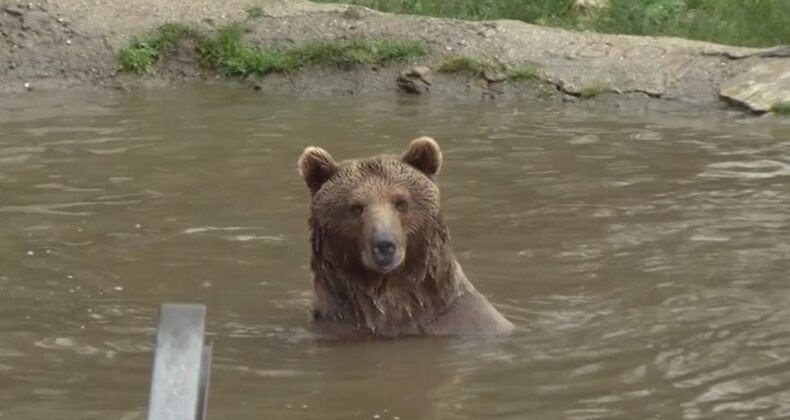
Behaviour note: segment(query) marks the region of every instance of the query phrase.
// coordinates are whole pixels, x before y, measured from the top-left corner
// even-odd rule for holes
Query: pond
[[[208,307],[208,335],[215,344],[208,417],[216,419],[621,419],[787,418],[790,407],[790,125],[728,115],[599,110],[574,106],[551,108],[539,104],[431,98],[270,96],[246,90],[197,86],[116,94],[83,92],[20,95],[0,100],[0,419],[145,419],[158,305],[163,302],[204,302]],[[314,340],[306,330],[311,297],[306,192],[295,163],[305,146],[320,145],[340,159],[402,151],[411,139],[422,134],[434,136],[444,149],[445,165],[439,180],[456,253],[472,283],[520,329],[512,336],[493,339],[414,339],[367,343],[327,343]]]

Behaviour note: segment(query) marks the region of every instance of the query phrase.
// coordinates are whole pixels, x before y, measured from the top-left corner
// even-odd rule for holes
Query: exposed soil
[[[28,3],[0,0],[0,93],[80,87],[127,89],[135,86],[198,80],[239,83],[223,79],[199,66],[188,42],[181,44],[174,55],[160,64],[156,75],[143,77],[120,74],[116,58],[119,50],[128,44],[132,36],[140,35],[165,22],[184,22],[212,31],[225,23],[244,18],[249,7],[260,7],[263,15],[255,21],[247,41],[262,45],[293,45],[316,39],[345,39],[362,36],[395,37],[422,40],[432,48],[432,54],[412,63],[386,66],[357,66],[353,68],[306,68],[291,76],[271,75],[258,80],[240,81],[258,89],[323,94],[394,93],[404,88],[397,81],[400,72],[414,65],[435,66],[447,53],[462,54],[510,68],[537,67],[544,81],[513,82],[431,73],[428,94],[498,97],[519,97],[527,99],[577,102],[579,94],[592,85],[606,86],[608,92],[588,102],[627,106],[634,103],[653,103],[657,106],[696,106],[718,109],[729,105],[719,99],[719,89],[723,82],[762,61],[788,59],[761,55],[765,50],[734,47],[670,38],[640,37],[573,32],[512,21],[472,22],[382,13],[354,6],[318,4],[302,0],[167,0],[50,0]]]

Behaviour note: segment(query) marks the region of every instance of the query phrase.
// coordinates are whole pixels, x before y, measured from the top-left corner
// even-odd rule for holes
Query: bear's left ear
[[[412,141],[406,151],[401,155],[401,161],[417,169],[426,175],[431,178],[438,174],[442,163],[442,154],[438,144],[435,140],[429,137],[424,136],[413,140]]]
[[[329,180],[337,171],[338,167],[330,154],[322,148],[310,146],[304,150],[298,161],[298,166],[301,174],[311,193],[315,194],[327,180]]]

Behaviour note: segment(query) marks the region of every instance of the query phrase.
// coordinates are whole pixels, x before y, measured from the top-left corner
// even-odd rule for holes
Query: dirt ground
[[[398,37],[425,41],[434,53],[417,62],[384,67],[369,66],[350,69],[307,68],[290,77],[272,75],[259,80],[240,82],[261,90],[285,90],[297,93],[344,94],[398,92],[397,74],[413,65],[433,66],[446,54],[455,53],[499,63],[506,68],[537,67],[547,83],[488,81],[456,75],[431,75],[430,94],[473,95],[579,102],[578,94],[590,86],[604,85],[612,92],[589,102],[621,104],[653,103],[657,106],[695,106],[720,109],[728,105],[720,99],[719,89],[723,82],[761,62],[785,58],[767,58],[756,55],[763,50],[734,47],[670,38],[640,37],[574,32],[505,20],[478,22],[387,14],[353,6],[313,3],[303,0],[44,0],[31,2],[0,0],[0,93],[80,87],[121,89],[196,80],[236,83],[199,70],[188,54],[163,66],[156,76],[137,77],[119,73],[116,55],[131,39],[165,22],[191,23],[208,30],[245,17],[247,8],[259,7],[264,11],[247,40],[263,45],[290,45],[316,39],[345,39],[357,36]]]

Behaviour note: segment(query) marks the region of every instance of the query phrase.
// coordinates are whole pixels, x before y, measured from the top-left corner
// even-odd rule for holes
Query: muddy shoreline
[[[713,110],[748,110],[743,102],[723,99],[721,86],[759,64],[783,68],[790,59],[784,55],[762,54],[768,50],[725,46],[679,39],[581,33],[504,20],[480,22],[386,14],[354,6],[312,3],[304,0],[236,1],[221,2],[178,0],[164,3],[157,1],[121,2],[114,0],[65,0],[30,3],[2,0],[0,4],[0,37],[4,45],[0,52],[0,94],[30,91],[48,91],[75,88],[92,88],[126,90],[143,86],[163,86],[200,80],[235,85],[266,91],[282,91],[300,94],[337,94],[399,93],[398,74],[412,66],[434,67],[449,53],[497,63],[504,68],[534,67],[540,71],[542,81],[487,80],[473,76],[431,73],[428,95],[473,96],[623,107],[638,106],[661,109],[695,108]],[[358,37],[395,37],[421,41],[430,47],[431,55],[410,62],[383,66],[358,65],[351,68],[309,67],[289,76],[275,74],[249,80],[229,80],[201,67],[190,51],[178,51],[161,62],[154,75],[139,76],[124,74],[119,68],[116,54],[132,40],[164,22],[182,22],[210,31],[242,17],[250,7],[260,7],[260,13],[245,41],[255,45],[290,46],[316,40],[343,40]],[[579,94],[592,85],[605,86],[607,92],[590,99],[581,99]]]

